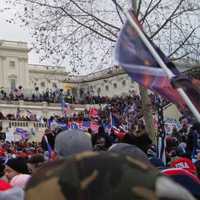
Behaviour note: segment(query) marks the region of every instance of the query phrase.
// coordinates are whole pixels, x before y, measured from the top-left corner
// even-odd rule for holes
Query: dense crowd
[[[0,149],[0,158],[1,162],[0,173],[1,177],[0,184],[0,199],[68,199],[72,200],[81,199],[136,199],[185,200],[200,199],[200,124],[191,120],[188,116],[180,118],[181,128],[174,128],[171,134],[166,136],[165,159],[161,160],[158,155],[159,153],[158,145],[150,139],[143,120],[141,100],[138,95],[134,94],[132,96],[118,97],[109,100],[109,102],[100,109],[93,108],[68,116],[53,116],[46,120],[48,126],[40,143],[29,142],[28,139],[15,142],[6,141],[6,138],[1,140]],[[152,98],[153,103],[155,98]]]
[[[58,103],[62,103],[63,98],[66,103],[75,104],[107,104],[109,103],[114,99],[107,96],[93,95],[88,92],[84,93],[84,92],[81,93],[79,99],[75,98],[75,96],[74,96],[68,92],[64,92],[63,89],[56,88],[50,89],[47,88],[45,91],[41,91],[38,86],[35,88],[31,95],[24,94],[24,90],[22,86],[17,87],[19,88],[12,89],[7,95],[7,92],[2,88],[0,92],[0,100],[13,101],[17,101],[22,100],[26,101],[39,102]]]
[[[0,95],[0,99],[2,100],[13,101],[17,101],[22,100],[27,101],[40,102],[45,101],[49,103],[60,103],[64,95],[63,93],[63,89],[56,88],[52,89],[46,89],[45,91],[41,91],[40,92],[39,87],[35,87],[34,92],[33,90],[32,94],[26,95],[24,94],[24,90],[22,86],[18,86],[20,87],[13,89],[7,94],[5,90],[3,89],[1,89]],[[73,97],[68,94],[68,95],[65,94],[67,100],[71,102],[75,101],[74,100]]]

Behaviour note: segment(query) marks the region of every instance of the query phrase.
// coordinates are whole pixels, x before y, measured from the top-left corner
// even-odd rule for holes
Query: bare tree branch
[[[106,36],[94,29],[89,26],[87,26],[87,25],[82,23],[69,14],[66,10],[61,7],[60,6],[61,11],[62,9],[64,13],[74,21],[78,24],[81,25],[86,28],[92,31],[103,38],[104,38],[112,42],[116,42],[117,41],[111,38]]]
[[[75,18],[75,17],[70,14],[62,7],[58,7],[47,4],[42,3],[31,0],[25,0],[29,2],[30,2],[43,6],[50,7],[55,9],[59,9],[61,10],[69,17],[78,24],[81,25],[86,28],[92,31],[97,34],[103,38],[104,38],[110,41],[114,42],[117,41],[113,39],[107,36],[106,36],[94,29],[89,26],[85,25],[87,24],[82,23]]]
[[[142,0],[139,0],[138,5],[137,11],[136,14],[138,17],[139,15],[142,3]]]
[[[150,36],[151,39],[155,37],[166,25],[171,19],[174,15],[176,12],[180,7],[185,0],[180,0],[178,4],[174,10],[171,14],[165,21],[157,30],[157,31],[154,32],[152,36],[151,34],[151,38]]]
[[[124,23],[124,22],[121,16],[117,2],[115,0],[115,7],[120,20],[123,25]]]
[[[143,22],[148,15],[150,15],[161,2],[163,0],[159,0],[151,9],[151,6],[153,2],[153,0],[151,0],[149,4],[147,9],[146,10],[146,11],[144,15],[140,20],[140,22]]]
[[[196,29],[193,29],[190,33],[185,39],[185,40],[181,42],[181,44],[168,56],[170,57],[174,55],[176,52],[177,54],[177,50],[178,52],[185,44],[196,30],[198,28],[194,28]]]
[[[76,7],[77,5],[77,9],[78,8],[83,12],[89,16],[90,16],[104,24],[113,28],[119,31],[120,29],[120,28],[113,25],[100,19],[101,18],[98,18],[90,13],[89,13],[81,8],[75,1],[71,0],[70,0]]]
[[[175,61],[180,60],[185,57],[189,55],[188,51],[187,53],[184,54],[179,57],[175,58],[172,58],[171,61]]]
[[[109,55],[114,45],[113,44],[116,40],[121,25],[124,21],[123,10],[127,9],[124,0],[111,0],[107,2],[106,0],[49,0],[15,0],[20,6],[24,6],[24,11],[18,13],[21,21],[24,25],[29,27],[35,41],[33,45],[37,50],[41,49],[41,55],[49,56],[61,60],[66,55],[70,65],[77,64],[77,68],[85,62],[95,65],[100,62],[102,55],[106,61],[110,59]],[[138,0],[138,4],[136,14],[144,26],[146,32],[161,48],[165,49],[170,56],[181,58],[185,55],[197,58],[200,44],[200,39],[197,34],[198,21],[197,19],[200,8],[200,4],[196,2],[192,3],[187,0]],[[195,20],[193,20],[193,16],[195,14]]]

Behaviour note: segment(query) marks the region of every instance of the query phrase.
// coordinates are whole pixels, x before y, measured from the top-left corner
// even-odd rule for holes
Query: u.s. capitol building
[[[108,69],[82,76],[70,76],[66,71],[66,67],[54,66],[49,66],[29,64],[28,61],[28,54],[29,50],[27,44],[23,42],[8,41],[2,40],[0,43],[0,87],[8,92],[12,89],[17,88],[22,85],[24,94],[31,95],[31,94],[37,86],[41,92],[47,89],[59,88],[78,98],[83,94],[97,95],[102,96],[106,96],[110,97],[116,95],[120,95],[127,94],[133,89],[137,92],[137,84],[133,82],[125,72],[119,67],[115,66]]]

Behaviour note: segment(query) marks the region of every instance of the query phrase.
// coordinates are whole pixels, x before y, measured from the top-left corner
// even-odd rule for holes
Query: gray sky
[[[17,41],[27,42],[29,47],[30,47],[31,36],[25,28],[20,26],[20,24],[13,24],[6,21],[9,18],[13,16],[13,12],[14,13],[16,8],[11,9],[13,10],[8,11],[0,12],[0,40],[4,40]],[[29,58],[29,64],[42,64],[51,65],[53,64],[49,61],[48,61],[41,63],[39,61],[39,56],[33,51],[31,51],[28,56]],[[5,0],[0,0],[0,10],[4,8],[6,5]]]

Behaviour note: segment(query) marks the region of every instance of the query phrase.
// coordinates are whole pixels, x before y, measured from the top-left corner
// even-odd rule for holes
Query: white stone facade
[[[84,93],[84,95],[88,95],[89,94],[93,96],[107,96],[109,97],[118,96],[130,94],[133,90],[137,93],[139,93],[138,86],[136,82],[132,81],[130,77],[119,67],[118,66],[114,66],[114,67],[107,69],[94,73],[89,74],[84,76],[71,76],[73,77],[68,76],[64,83],[70,85],[71,82],[72,86],[72,89],[74,86],[76,92],[75,96],[80,97],[81,97],[81,93]]]
[[[46,90],[48,88],[53,88],[53,86],[57,86],[59,88],[63,88],[63,81],[67,74],[64,67],[53,67],[38,65],[34,65],[28,64],[28,53],[29,49],[28,48],[27,43],[22,42],[0,41],[0,87],[1,87],[8,91],[19,86],[22,86],[24,90],[24,93],[29,93],[34,90],[35,87],[39,87],[40,91]]]
[[[41,92],[47,90],[45,89],[61,88],[69,92],[67,93],[72,94],[78,98],[81,96],[81,90],[84,95],[90,94],[91,95],[110,96],[128,94],[132,89],[137,90],[137,86],[128,76],[121,68],[114,67],[109,69],[94,73],[84,76],[69,76],[64,67],[60,67],[28,64],[28,48],[27,43],[21,42],[8,41],[2,40],[0,43],[0,87],[4,88],[8,93],[12,89],[17,87],[22,86],[24,90],[24,94],[30,95],[37,86]]]
[[[27,44],[22,42],[1,41],[0,44],[0,72],[1,70],[0,77],[0,86],[4,87],[5,88],[9,88],[14,87],[18,85],[23,85],[25,89],[28,89],[28,86],[29,74],[27,65],[28,61],[28,51]]]

